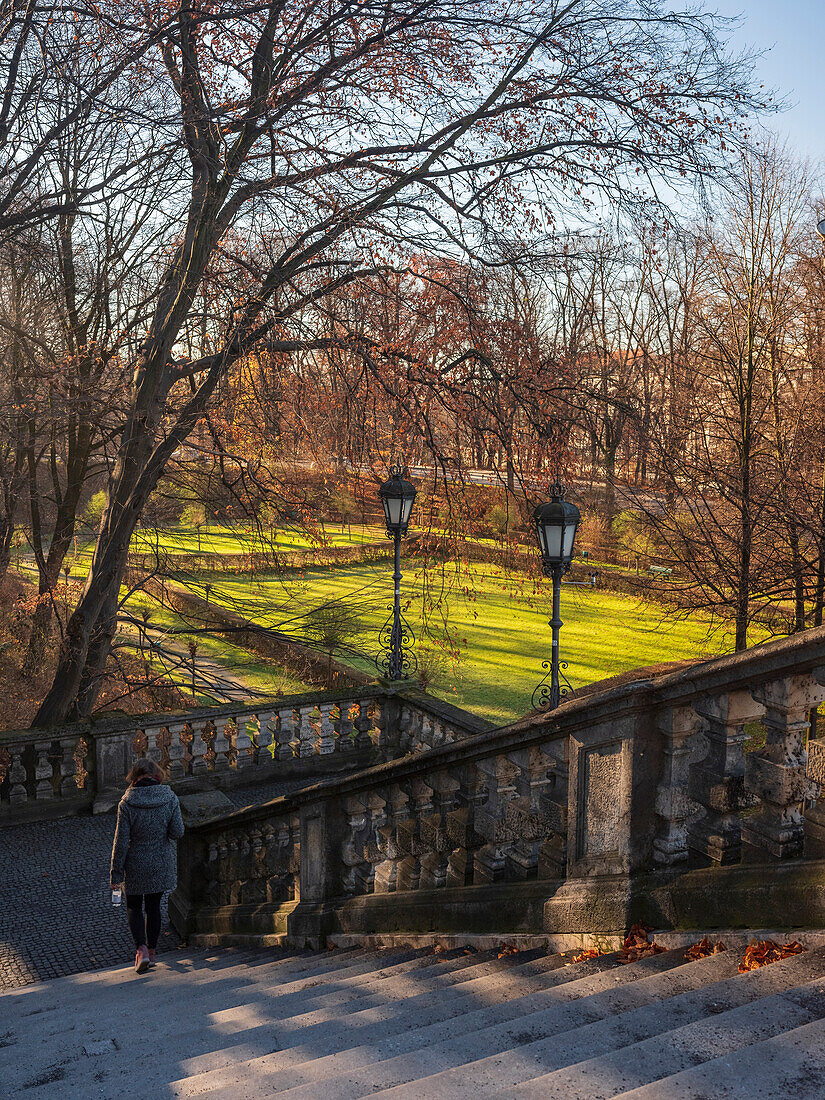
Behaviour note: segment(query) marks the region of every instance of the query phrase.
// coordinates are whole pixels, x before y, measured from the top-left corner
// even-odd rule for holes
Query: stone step
[[[438,1072],[451,1065],[465,1045],[471,1052],[463,1061],[522,1043],[539,1037],[525,1028],[527,1019],[535,1027],[547,1026],[558,1031],[576,1027],[617,1011],[624,1002],[645,1004],[659,999],[669,987],[673,993],[707,980],[702,969],[693,972],[694,977],[663,985],[661,980],[674,970],[685,971],[700,964],[684,964],[684,950],[654,956],[626,966],[594,967],[606,960],[599,959],[577,964],[578,973],[567,975],[563,969],[545,974],[543,989],[499,1001],[496,981],[492,978],[447,991],[447,995],[427,995],[393,1006],[348,1015],[344,1021],[331,1019],[296,1033],[293,1021],[279,1021],[277,1032],[285,1049],[221,1071],[196,1074],[197,1064],[183,1063],[190,1080],[175,1082],[179,1096],[229,1097],[241,1079],[252,1097],[294,1088],[294,1095],[310,1095],[323,1079],[325,1096],[361,1096],[378,1088]],[[716,968],[734,965],[726,960]]]
[[[258,1045],[245,1052],[245,1057],[272,1051],[272,1018],[311,1010],[330,988],[349,985],[348,1002],[383,1003],[386,994],[370,997],[372,985],[385,989],[398,968],[402,977],[414,964],[421,964],[424,970],[442,968],[452,981],[459,981],[462,969],[482,970],[492,965],[491,960],[478,961],[478,954],[456,959],[453,952],[434,956],[428,948],[401,953],[383,950],[370,952],[369,962],[344,960],[338,968],[320,970],[313,964],[309,974],[292,983],[277,979],[289,977],[289,972],[267,966],[265,960],[254,970],[247,967],[228,967],[215,980],[195,985],[191,972],[164,974],[163,966],[141,979],[129,971],[114,971],[117,983],[100,992],[99,1003],[112,1005],[98,1030],[103,1037],[113,1037],[110,1020],[122,1013],[142,1019],[140,1029],[124,1029],[116,1041],[124,1057],[140,1058],[147,1046],[171,1044],[189,1058],[237,1044],[241,1035],[246,1045],[252,1037]],[[60,1061],[69,1057],[77,1041],[78,1003],[71,997],[61,1000],[51,988],[49,1002],[17,1022],[20,1032],[23,1024],[28,1041],[38,1041],[43,1058]],[[30,1067],[20,1066],[12,1043],[0,1050],[0,1066],[8,1075],[8,1083],[16,1083],[22,1074],[27,1079]],[[185,1007],[170,1024],[168,1014],[151,1011],[159,996],[170,993],[180,995],[185,988]],[[71,979],[60,979],[50,985],[71,988]],[[145,1011],[134,997],[138,991],[144,994]],[[512,960],[494,963],[498,967],[512,965]],[[336,1018],[341,1014],[333,1007]]]
[[[158,967],[150,974],[154,985],[172,984],[184,975],[190,988],[246,974],[253,974],[262,967],[274,968],[270,980],[276,981],[275,973],[291,980],[329,973],[343,973],[343,969],[356,966],[367,970],[378,961],[396,953],[384,951],[354,951],[302,954],[284,954],[277,950],[238,950],[225,956],[208,955],[203,957],[167,953],[158,957]],[[135,980],[131,992],[136,1001],[145,995],[151,997],[145,977],[134,974],[132,961],[125,961],[123,965],[67,976],[6,991],[0,993],[0,1004],[4,1016],[31,1014],[30,1006],[44,999],[60,998],[62,988],[71,988],[73,999],[78,1006],[86,1001],[98,1000],[102,990],[120,988],[124,981]]]
[[[125,1005],[131,1013],[144,1014],[142,1026],[144,1036],[161,1036],[169,1030],[167,1015],[152,1012],[159,998],[186,989],[187,1013],[202,1007],[218,1010],[245,1004],[252,998],[264,1000],[272,994],[287,1003],[285,994],[293,993],[296,1007],[304,1007],[326,993],[328,979],[333,975],[336,982],[345,982],[353,972],[370,980],[374,974],[387,972],[387,963],[409,962],[410,957],[427,961],[429,953],[422,949],[401,955],[391,952],[371,952],[336,960],[320,955],[273,960],[262,954],[245,957],[235,954],[221,966],[191,969],[187,959],[173,964],[160,963],[151,973],[138,977],[130,967],[58,979],[52,982],[10,991],[0,996],[0,1014],[11,1034],[24,1028],[30,1039],[59,1041],[59,1035],[72,1036],[77,1017],[98,1009],[110,994],[113,1003]],[[9,1061],[9,1047],[0,1047],[0,1065]],[[185,1026],[186,1012],[175,1024]],[[14,1012],[6,1012],[6,1005],[14,1006]]]
[[[705,1100],[721,1098],[725,1100],[821,1100],[825,1093],[825,1018],[814,1021],[708,1060],[697,1066],[647,1084],[617,1094],[616,1100]],[[819,1006],[824,990],[821,982],[812,994],[812,1010],[818,1014],[823,1010]]]
[[[518,1058],[503,1061],[500,1057],[489,1057],[385,1093],[392,1097],[451,1098],[466,1095],[466,1087],[473,1086],[483,1095],[565,1098],[579,1096],[591,1098],[611,1097],[629,1087],[631,1082],[637,1085],[697,1063],[720,1052],[723,1045],[732,1050],[767,1035],[811,1021],[818,1014],[810,1001],[825,977],[825,951],[798,956],[747,974],[734,976],[654,1004],[519,1048]]]

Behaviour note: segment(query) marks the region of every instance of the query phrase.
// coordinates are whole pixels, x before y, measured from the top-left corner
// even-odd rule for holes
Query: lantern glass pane
[[[557,561],[561,560],[562,541],[562,526],[555,524],[543,524],[543,531],[544,551],[547,558],[551,561]]]
[[[565,527],[564,531],[563,546],[563,556],[565,561],[569,561],[572,559],[575,535],[576,535],[577,524],[573,522],[568,522]]]
[[[394,528],[400,525],[402,501],[400,497],[394,496],[385,496],[383,500],[387,525]]]
[[[408,525],[414,502],[414,496],[404,497],[402,501],[402,521],[404,526]]]

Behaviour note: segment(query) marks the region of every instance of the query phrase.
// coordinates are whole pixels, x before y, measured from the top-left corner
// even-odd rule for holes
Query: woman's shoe
[[[146,946],[140,946],[136,952],[135,965],[135,969],[138,974],[143,974],[150,968],[150,956]]]

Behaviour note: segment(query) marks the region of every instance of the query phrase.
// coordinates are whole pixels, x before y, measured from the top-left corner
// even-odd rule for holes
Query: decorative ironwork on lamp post
[[[548,671],[533,693],[532,704],[535,709],[553,709],[559,705],[562,695],[573,689],[562,672],[568,665],[560,661],[559,650],[560,630],[563,624],[560,618],[560,593],[563,575],[570,569],[576,533],[581,517],[579,509],[572,503],[564,499],[565,487],[558,480],[551,485],[552,498],[550,502],[540,505],[534,510],[534,521],[545,575],[552,577],[553,595],[553,616],[549,624],[552,629],[552,651],[550,661],[542,661],[542,668]],[[595,573],[591,577],[591,583],[595,584]],[[565,687],[560,686],[563,679]]]
[[[408,471],[398,463],[390,467],[390,477],[380,486],[379,493],[384,512],[388,538],[394,539],[394,600],[389,617],[380,634],[381,651],[376,659],[376,667],[391,681],[406,679],[417,667],[417,660],[413,648],[415,639],[411,628],[401,613],[401,580],[400,547],[402,538],[406,535],[417,490],[406,477]]]

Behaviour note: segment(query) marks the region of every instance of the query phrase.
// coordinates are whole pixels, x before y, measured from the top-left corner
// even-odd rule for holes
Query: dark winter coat
[[[183,835],[184,829],[179,801],[170,787],[162,784],[145,785],[128,788],[118,806],[116,830],[111,859],[110,880],[113,885],[123,882],[126,893],[133,894],[157,893],[175,889],[177,882],[177,840]]]

